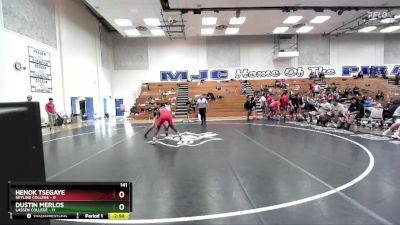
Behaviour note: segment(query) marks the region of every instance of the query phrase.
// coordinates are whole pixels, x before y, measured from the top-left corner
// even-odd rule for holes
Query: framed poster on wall
[[[29,56],[29,64],[30,76],[31,92],[52,93],[52,83],[51,66],[50,53],[40,50],[34,48],[29,46],[28,48]]]

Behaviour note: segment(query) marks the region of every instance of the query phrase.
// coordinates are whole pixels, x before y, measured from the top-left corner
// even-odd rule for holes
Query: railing
[[[137,87],[136,91],[133,92],[133,101],[132,101],[135,105],[136,103],[136,99],[140,96],[142,89],[142,87],[144,82],[143,80],[139,83],[141,84]]]

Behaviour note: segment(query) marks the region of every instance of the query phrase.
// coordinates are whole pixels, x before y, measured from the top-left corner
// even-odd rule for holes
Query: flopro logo
[[[368,19],[372,20],[375,19],[384,19],[390,17],[391,17],[387,11],[379,12],[381,11],[375,11],[373,12],[368,12]]]
[[[186,70],[182,70],[180,71],[176,71],[175,73],[172,71],[161,71],[160,74],[160,80],[163,81],[186,81],[190,79],[195,81],[206,80],[210,77],[210,79],[215,80],[224,80],[228,79],[228,71],[226,70],[211,70],[210,72],[207,70],[200,70],[198,74],[193,75],[189,75],[188,71]]]
[[[222,138],[218,138],[218,133],[208,132],[198,134],[190,132],[183,132],[180,139],[178,135],[167,136],[163,138],[157,140],[156,142],[163,145],[171,147],[190,146],[192,147],[200,145],[211,141],[222,140],[224,140]]]

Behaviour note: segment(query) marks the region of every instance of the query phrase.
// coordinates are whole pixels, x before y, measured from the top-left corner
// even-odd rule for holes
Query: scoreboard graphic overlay
[[[35,183],[9,182],[9,213],[11,219],[128,219],[131,211],[131,204],[132,194],[131,196],[132,185],[130,182],[84,183],[80,182],[73,183],[69,182]]]

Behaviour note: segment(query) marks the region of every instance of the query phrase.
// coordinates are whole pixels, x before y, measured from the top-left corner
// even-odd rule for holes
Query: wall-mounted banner
[[[400,71],[400,65],[396,65],[391,69],[386,66],[381,65],[378,65],[374,66],[343,66],[342,69],[342,75],[345,76],[350,76],[358,74],[360,72],[364,75],[381,75],[385,73],[387,75],[395,75],[399,73]]]
[[[30,47],[28,47],[29,57],[29,63],[31,87],[31,92],[52,93],[52,83],[51,66],[50,53],[43,51]]]
[[[282,69],[266,70],[260,70],[252,71],[248,69],[227,69],[205,70],[201,70],[196,74],[189,74],[188,70],[168,71],[160,71],[160,81],[185,81],[190,80],[194,81],[207,80],[216,80],[239,79],[271,79],[301,77],[308,77],[310,73],[318,74],[322,72],[327,76],[332,76],[336,75],[335,69],[327,69],[321,66],[312,66],[308,67],[290,67]]]
[[[160,71],[160,81],[185,81],[189,80],[193,81],[208,80],[216,80],[241,79],[274,79],[297,78],[308,78],[311,73],[318,75],[322,72],[327,77],[331,77],[350,76],[358,74],[361,71],[364,76],[377,75],[385,73],[388,75],[395,75],[400,72],[400,65],[396,65],[391,68],[387,66],[343,66],[336,69],[330,68],[325,68],[324,66],[290,67],[281,69],[261,70],[237,69],[232,68],[228,69],[201,70],[191,73],[187,70],[167,71]]]

